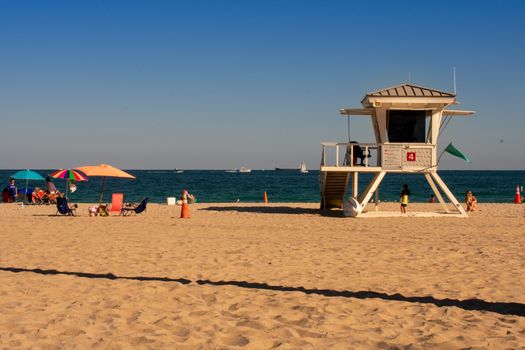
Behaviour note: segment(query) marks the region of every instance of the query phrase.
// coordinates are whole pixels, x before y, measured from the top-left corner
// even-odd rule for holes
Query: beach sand
[[[201,204],[191,205],[191,219],[179,219],[181,208],[150,204],[145,214],[133,217],[87,217],[87,205],[80,205],[78,217],[54,217],[55,207],[0,204],[0,219],[3,225],[0,235],[0,348],[66,349],[229,349],[397,349],[484,349],[525,348],[525,220],[523,206],[510,204],[485,204],[468,218],[423,218],[413,217],[358,219],[318,215],[318,204]],[[383,204],[380,209],[399,210],[395,204]],[[425,206],[410,204],[409,211]]]

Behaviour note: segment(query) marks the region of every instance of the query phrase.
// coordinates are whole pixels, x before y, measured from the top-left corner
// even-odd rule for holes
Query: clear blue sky
[[[319,166],[322,141],[343,141],[347,140],[345,119],[337,115],[340,107],[357,107],[366,92],[406,82],[410,71],[412,83],[452,91],[452,66],[457,68],[457,90],[462,109],[473,109],[478,112],[474,118],[458,118],[450,124],[441,141],[442,147],[450,141],[472,157],[473,164],[467,165],[458,159],[447,157],[442,161],[442,169],[525,169],[525,118],[522,105],[525,82],[525,1],[373,1],[188,1],[0,1],[0,116],[2,124],[0,142],[0,168],[57,168],[106,162],[124,168],[272,168],[276,166],[296,166],[303,159],[311,169]],[[369,121],[363,119],[352,122],[352,139],[372,141]]]

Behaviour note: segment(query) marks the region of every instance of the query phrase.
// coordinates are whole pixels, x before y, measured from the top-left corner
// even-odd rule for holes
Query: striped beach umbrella
[[[54,178],[66,179],[76,181],[88,181],[87,176],[84,175],[78,171],[74,170],[64,169],[60,169],[49,175]]]
[[[66,188],[65,193],[67,199],[68,188],[70,184],[78,181],[88,181],[88,179],[85,175],[78,171],[70,169],[60,169],[49,175],[54,178],[66,179]]]

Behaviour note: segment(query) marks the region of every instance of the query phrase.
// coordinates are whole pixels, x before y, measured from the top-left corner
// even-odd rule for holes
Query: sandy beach
[[[180,207],[150,204],[146,213],[135,217],[87,217],[87,204],[80,205],[78,217],[54,217],[54,206],[0,205],[0,219],[4,224],[0,237],[0,349],[128,349],[227,349],[231,348],[260,349],[486,349],[525,348],[525,221],[523,205],[485,204],[468,218],[422,218],[414,217],[358,219],[318,215],[318,204],[295,204],[197,204],[191,206],[191,220],[179,219]],[[381,209],[398,210],[394,204],[384,204]],[[417,210],[418,204],[409,206],[409,210]]]

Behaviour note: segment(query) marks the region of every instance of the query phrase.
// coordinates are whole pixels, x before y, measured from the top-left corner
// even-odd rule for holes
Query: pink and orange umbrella
[[[100,164],[93,166],[84,166],[76,168],[84,173],[89,176],[97,176],[102,177],[101,190],[99,203],[102,203],[103,196],[105,185],[105,181],[106,177],[135,179],[136,177],[122,170],[107,164]]]

